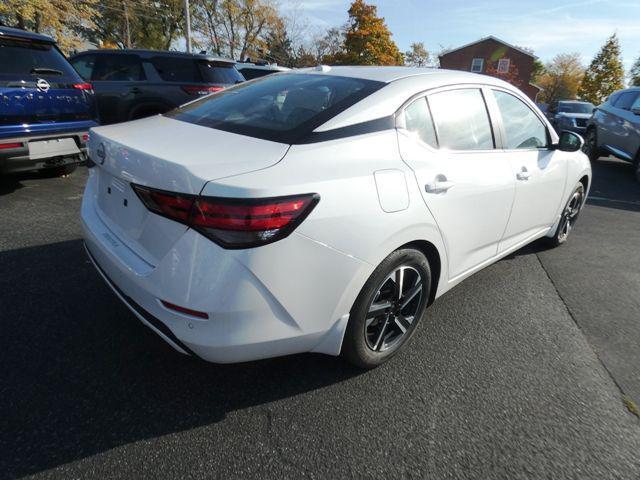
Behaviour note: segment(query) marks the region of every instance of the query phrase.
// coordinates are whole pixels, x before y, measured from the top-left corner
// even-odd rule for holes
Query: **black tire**
[[[557,247],[565,243],[577,220],[584,202],[585,189],[583,183],[578,183],[571,195],[561,215],[561,217],[553,237],[548,238],[548,244],[552,247]]]
[[[597,129],[593,127],[588,129],[585,136],[585,140],[583,148],[583,151],[588,157],[591,162],[594,162],[599,159],[602,155],[602,151],[598,148],[597,143]]]
[[[640,149],[637,153],[633,164],[636,181],[640,183]]]
[[[428,303],[431,286],[431,272],[429,262],[423,253],[415,249],[408,248],[394,251],[375,269],[363,287],[352,308],[342,347],[342,356],[351,363],[361,368],[368,369],[374,368],[390,359],[410,339],[424,315]],[[402,285],[402,293],[398,294],[398,282]],[[386,310],[380,307],[387,303],[391,304]]]
[[[50,178],[55,177],[60,177],[72,174],[77,169],[78,165],[76,164],[70,164],[72,165],[67,165],[56,167],[44,169],[39,172],[41,176]]]

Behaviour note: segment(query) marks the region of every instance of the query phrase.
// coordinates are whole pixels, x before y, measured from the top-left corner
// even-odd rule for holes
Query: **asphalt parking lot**
[[[536,243],[486,269],[437,300],[409,346],[389,364],[363,374],[335,358],[308,354],[238,365],[207,364],[175,353],[122,306],[89,264],[82,249],[78,213],[86,171],[83,167],[67,178],[44,178],[35,175],[0,179],[0,352],[0,477],[69,478],[350,478],[640,478],[640,420],[632,411],[640,402],[640,189],[632,178],[630,165],[606,159],[596,163],[592,197],[567,245],[551,251]]]

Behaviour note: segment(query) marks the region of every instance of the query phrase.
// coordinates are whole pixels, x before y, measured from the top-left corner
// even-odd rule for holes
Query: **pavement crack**
[[[618,390],[623,404],[627,410],[638,418],[640,418],[640,412],[636,404],[635,404],[624,390],[611,371],[603,361],[597,351],[593,346],[584,332],[576,318],[571,308],[560,291],[557,285],[537,253],[534,253],[537,260],[541,267],[557,294],[574,323],[582,335],[585,341],[596,357],[603,368]]]

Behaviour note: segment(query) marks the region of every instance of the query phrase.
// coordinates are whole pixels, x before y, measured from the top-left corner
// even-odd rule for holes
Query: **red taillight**
[[[136,185],[131,186],[148,209],[155,213],[185,224],[198,231],[225,248],[245,248],[267,244],[286,237],[304,220],[319,200],[319,196],[314,194],[258,199],[237,199],[194,196],[156,190]]]
[[[206,95],[223,90],[224,90],[224,87],[218,86],[182,86],[182,89],[187,93],[191,95]]]
[[[86,134],[86,133],[82,135],[82,140],[83,142],[87,142],[89,139],[89,134]]]
[[[17,142],[13,142],[11,143],[0,143],[0,150],[7,149],[11,149],[20,148],[24,145],[21,143]]]
[[[194,310],[184,307],[179,306],[163,300],[161,300],[161,304],[168,309],[176,311],[180,313],[204,319],[208,319],[209,317],[207,313]]]
[[[76,84],[73,84],[73,88],[81,90],[93,91],[93,89],[92,84],[88,83],[80,83]]]

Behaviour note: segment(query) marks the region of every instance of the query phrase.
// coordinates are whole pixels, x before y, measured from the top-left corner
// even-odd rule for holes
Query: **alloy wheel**
[[[416,320],[416,316],[422,309],[424,283],[421,275],[418,270],[410,266],[403,265],[398,267],[388,275],[379,287],[370,304],[365,321],[365,338],[367,347],[376,352],[382,352],[388,350],[398,344],[411,329]]]
[[[559,227],[558,242],[562,243],[566,241],[574,225],[580,211],[583,202],[584,192],[582,188],[575,191],[566,206],[561,218],[561,222]]]

